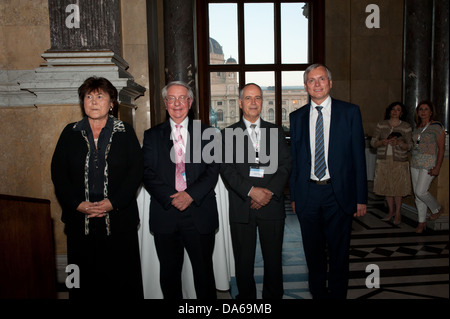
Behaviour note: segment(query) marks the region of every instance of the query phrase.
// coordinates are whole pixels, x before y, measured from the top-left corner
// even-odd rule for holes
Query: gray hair
[[[331,72],[326,65],[320,63],[316,63],[311,65],[305,70],[303,77],[305,86],[307,83],[307,77],[310,72],[315,69],[320,67],[324,67],[327,73],[328,77],[329,80],[332,81],[332,76]]]
[[[164,100],[167,96],[167,93],[169,88],[174,85],[177,85],[185,87],[188,91],[188,96],[192,101],[194,98],[194,93],[191,87],[186,83],[182,81],[171,81],[173,82],[169,82],[162,90],[162,97]]]
[[[245,88],[251,85],[253,85],[257,87],[260,91],[261,93],[261,97],[263,97],[263,91],[259,85],[255,83],[248,83],[244,85],[239,91],[239,99],[241,99],[242,101],[243,96],[243,92]]]

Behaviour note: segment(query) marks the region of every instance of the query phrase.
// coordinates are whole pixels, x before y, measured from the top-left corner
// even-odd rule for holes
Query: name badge
[[[263,178],[264,176],[264,168],[258,167],[250,167],[250,171],[249,176],[252,177]]]

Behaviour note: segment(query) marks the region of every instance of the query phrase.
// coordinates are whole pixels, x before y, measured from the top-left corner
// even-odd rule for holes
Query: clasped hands
[[[391,137],[393,138],[385,139],[381,140],[381,143],[385,146],[389,145],[394,146],[400,145],[400,146],[404,143],[399,139],[396,138],[398,137]]]
[[[186,192],[184,191],[180,191],[170,196],[170,198],[172,198],[171,204],[176,208],[181,211],[183,211],[188,208],[193,201],[192,197]]]
[[[104,200],[96,202],[91,202],[85,201],[81,202],[77,208],[77,210],[89,216],[88,217],[88,218],[99,217],[103,217],[108,212],[114,209],[109,199],[104,199]]]
[[[250,192],[249,195],[251,198],[251,206],[249,206],[253,209],[259,209],[268,204],[272,198],[273,194],[271,191],[265,188],[257,187],[253,187]]]

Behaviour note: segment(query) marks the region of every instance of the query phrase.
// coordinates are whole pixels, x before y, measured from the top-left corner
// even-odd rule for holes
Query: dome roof
[[[210,53],[218,54],[223,55],[223,53],[222,46],[214,39],[210,37],[209,40],[209,47]]]
[[[237,61],[233,58],[230,56],[231,57],[227,59],[226,64],[237,64]]]

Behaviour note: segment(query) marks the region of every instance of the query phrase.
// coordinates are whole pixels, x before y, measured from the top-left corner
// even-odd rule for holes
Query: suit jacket
[[[150,213],[150,231],[158,233],[170,233],[175,231],[178,214],[191,214],[199,233],[210,233],[218,228],[218,213],[214,189],[218,179],[220,164],[213,162],[209,164],[205,162],[201,156],[201,152],[211,140],[202,140],[200,135],[194,136],[194,121],[189,118],[188,131],[189,135],[186,144],[186,162],[185,166],[187,186],[185,191],[195,200],[185,211],[181,212],[171,205],[171,195],[177,193],[175,186],[175,163],[171,160],[170,153],[174,143],[171,137],[171,126],[168,120],[144,132],[143,152],[144,156],[144,184],[151,196]],[[195,121],[201,131],[195,132],[197,135],[202,133],[209,127],[197,121]],[[201,161],[196,164],[193,159]]]
[[[329,135],[328,166],[331,179],[331,184],[337,200],[342,209],[349,214],[357,212],[357,204],[367,204],[367,183],[365,153],[365,140],[359,106],[334,99],[331,101],[331,118]],[[295,201],[296,213],[302,212],[309,197],[309,192],[311,168],[310,127],[310,103],[290,114],[290,128],[291,148],[293,160],[293,167],[290,182],[291,201]]]
[[[247,150],[253,151],[253,145],[249,142],[249,138],[244,121],[242,120],[224,129],[222,134],[225,158],[221,166],[221,175],[223,180],[229,191],[229,198],[230,222],[236,222],[247,223],[249,219],[251,200],[248,194],[252,186],[267,188],[273,192],[273,197],[269,204],[263,207],[258,210],[258,217],[266,219],[285,219],[284,190],[288,181],[291,168],[291,156],[288,144],[286,142],[284,133],[281,127],[265,121],[261,119],[260,129],[265,129],[266,150],[264,153],[269,157],[274,156],[278,156],[278,164],[275,173],[265,173],[263,178],[249,176],[250,167],[255,165],[254,159]],[[245,134],[243,149],[238,149],[235,135],[231,139],[228,135],[227,130],[234,130],[241,129]],[[271,140],[270,135],[272,135],[272,141],[277,141],[278,146],[275,150],[275,154],[271,153]],[[232,161],[227,162],[226,155],[232,153]],[[266,167],[271,165],[271,161],[265,163],[261,163],[261,167]],[[239,155],[243,155],[243,161],[238,160]],[[263,134],[260,138],[264,138]]]
[[[136,193],[142,181],[143,167],[143,160],[142,151],[134,130],[128,123],[114,119],[115,124],[107,158],[108,167],[107,176],[108,183],[106,185],[108,198],[112,203],[114,210],[110,212],[111,233],[133,230],[137,230],[139,222],[139,213],[136,200]],[[76,210],[79,204],[86,199],[87,184],[85,172],[86,168],[86,157],[89,150],[86,132],[82,131],[78,122],[67,125],[61,134],[52,157],[51,172],[56,194],[62,207],[62,220],[66,226],[66,231],[70,233],[84,234],[85,220],[85,215]]]

